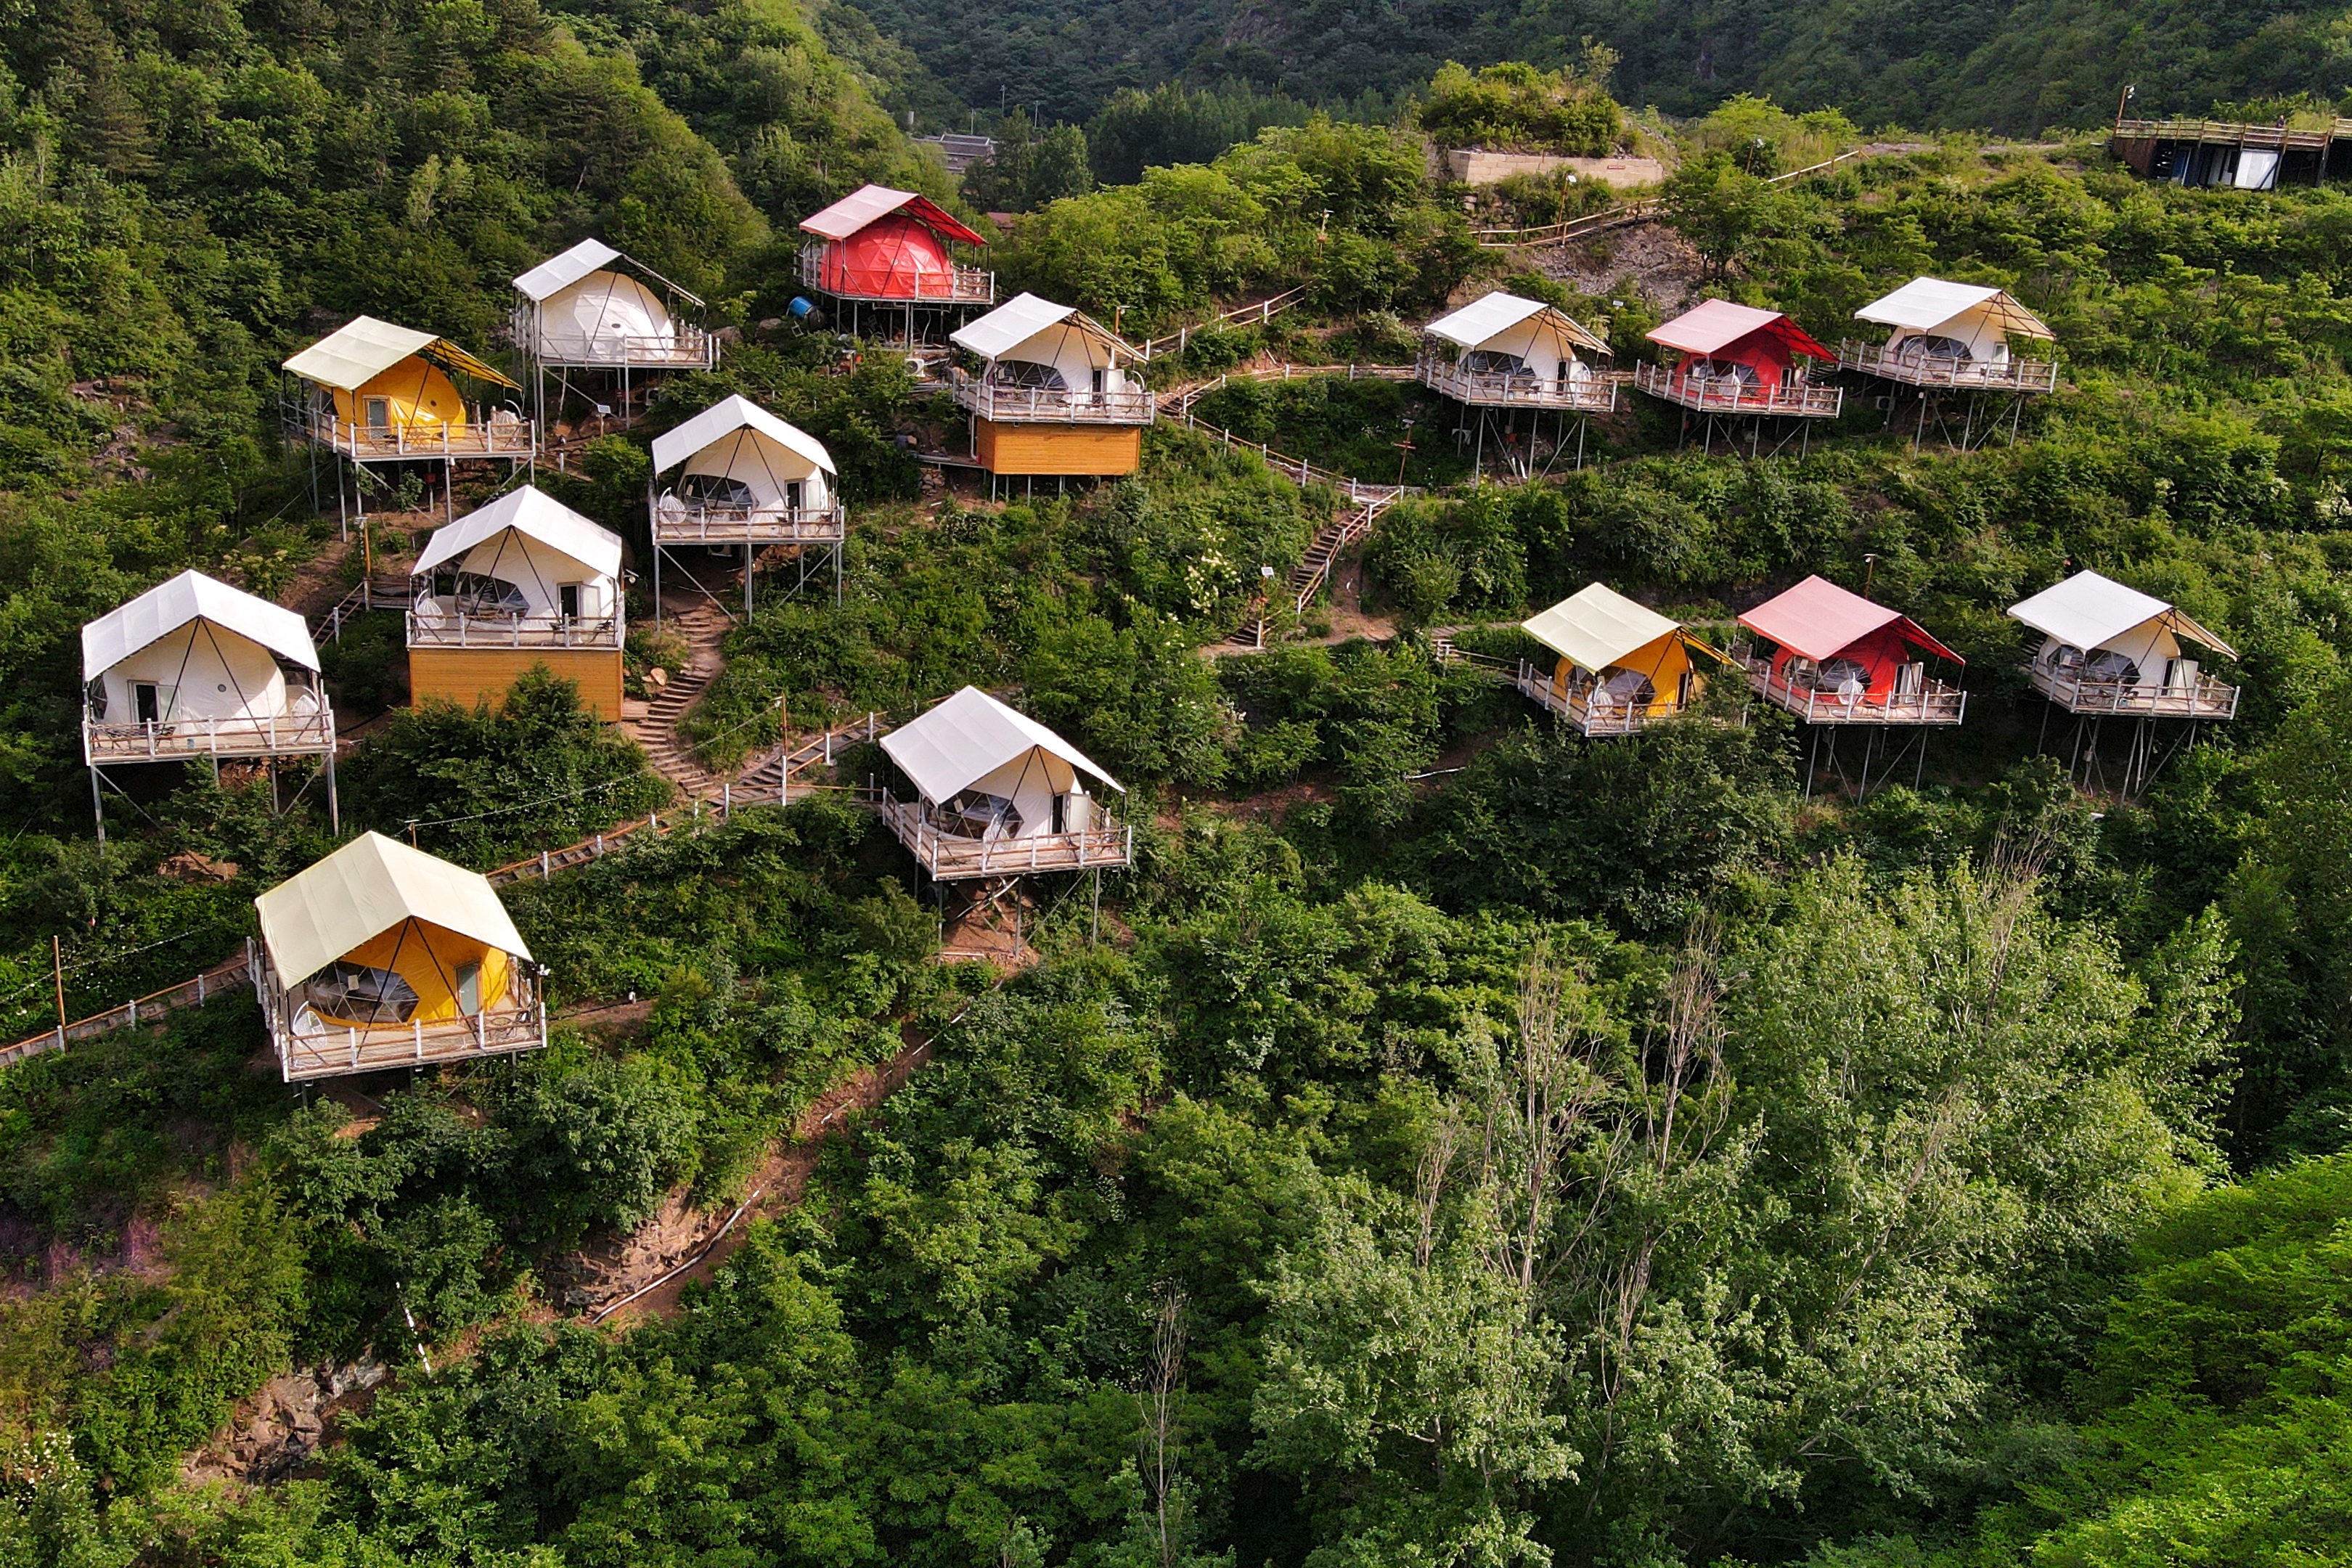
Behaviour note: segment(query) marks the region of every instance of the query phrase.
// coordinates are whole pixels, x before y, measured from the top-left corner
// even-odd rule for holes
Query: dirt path
[[[798,1204],[826,1142],[840,1132],[852,1111],[877,1108],[931,1058],[931,1044],[902,1026],[903,1048],[883,1067],[861,1069],[825,1092],[800,1119],[790,1140],[772,1147],[751,1184],[751,1195],[730,1214],[695,1216],[685,1262],[669,1262],[677,1232],[668,1213],[623,1242],[599,1288],[608,1293],[584,1312],[588,1321],[621,1327],[676,1315],[688,1285],[709,1280],[743,1243],[752,1221],[785,1211]]]

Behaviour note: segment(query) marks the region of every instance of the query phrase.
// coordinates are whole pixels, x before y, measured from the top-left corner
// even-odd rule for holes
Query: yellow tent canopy
[[[344,393],[354,393],[408,357],[423,358],[449,372],[464,374],[519,391],[520,386],[499,371],[446,339],[362,315],[284,362],[285,369],[304,379]]]

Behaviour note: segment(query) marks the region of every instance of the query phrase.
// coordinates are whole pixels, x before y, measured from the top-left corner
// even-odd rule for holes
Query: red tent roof
[[[1874,603],[1815,574],[1738,617],[1739,625],[1807,658],[1822,662],[1893,623],[1906,640],[1958,664],[1966,661],[1900,613]]]
[[[1782,313],[1762,310],[1719,300],[1710,300],[1646,334],[1649,340],[1669,348],[1702,355],[1711,354],[1758,331],[1768,331],[1791,353],[1833,363],[1838,358]]]
[[[883,216],[902,211],[950,240],[984,246],[985,238],[921,195],[868,184],[801,222],[800,229],[834,240],[843,240]]]

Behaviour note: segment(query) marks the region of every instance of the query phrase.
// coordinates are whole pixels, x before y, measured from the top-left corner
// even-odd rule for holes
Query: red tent
[[[1801,355],[1835,364],[1837,356],[1811,337],[1783,313],[1762,310],[1719,300],[1711,300],[1646,334],[1651,341],[1688,356],[1683,371],[1687,374],[1700,361],[1709,363],[1717,374],[1733,374],[1769,390],[1787,381],[1795,357]]]
[[[949,243],[984,245],[984,238],[923,195],[869,184],[805,219],[799,227],[823,239],[813,286],[848,298],[898,300],[948,300],[955,297],[955,278]]]
[[[1815,575],[1738,617],[1740,625],[1774,645],[1771,661],[1773,681],[1786,683],[1799,674],[1833,689],[1849,678],[1862,680],[1867,698],[1882,700],[1895,689],[1899,669],[1921,652],[1962,664],[1966,662],[1910,619]],[[1811,663],[1811,671],[1791,672],[1790,664],[1801,659]],[[1854,667],[1831,674],[1832,663]]]

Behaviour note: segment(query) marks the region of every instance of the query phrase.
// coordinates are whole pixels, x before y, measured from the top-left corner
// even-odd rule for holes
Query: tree
[[[1666,222],[1692,243],[1707,263],[1707,275],[1716,280],[1725,279],[1767,221],[1773,197],[1766,180],[1741,168],[1730,153],[1717,153],[1686,162],[1668,176],[1662,188]]]

